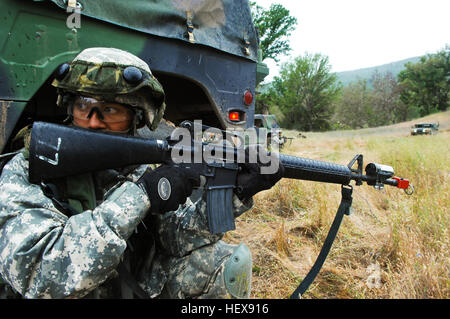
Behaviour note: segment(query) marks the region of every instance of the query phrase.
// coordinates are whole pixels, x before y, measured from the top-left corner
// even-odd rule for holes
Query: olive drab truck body
[[[50,84],[53,78],[52,74],[59,65],[70,61],[86,47],[114,47],[133,53],[149,64],[151,70],[164,87],[167,105],[165,118],[177,125],[184,120],[202,120],[202,124],[223,129],[245,129],[253,126],[255,86],[269,73],[264,64],[258,62],[258,39],[252,19],[248,0],[136,0],[132,1],[110,0],[45,0],[41,1],[23,0],[1,0],[0,23],[0,152],[6,152],[10,141],[21,128],[35,121],[60,122],[65,116],[65,110],[56,109],[56,90]]]

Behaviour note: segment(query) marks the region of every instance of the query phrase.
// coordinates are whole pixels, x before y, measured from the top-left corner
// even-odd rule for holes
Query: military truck
[[[59,65],[72,60],[82,50],[89,47],[114,47],[131,52],[147,62],[153,72],[165,89],[167,106],[165,118],[176,125],[185,120],[202,120],[202,124],[223,129],[245,129],[253,126],[255,86],[268,74],[268,70],[258,57],[258,37],[253,24],[248,0],[136,0],[132,1],[112,0],[45,0],[41,1],[21,0],[1,0],[0,24],[0,152],[7,152],[12,139],[21,128],[35,121],[59,122],[65,118],[65,111],[56,108],[56,90],[50,85],[55,71]]]
[[[436,134],[439,128],[439,123],[418,123],[411,127],[411,135],[432,135]]]
[[[264,143],[263,139],[263,135],[261,133],[261,128],[265,128],[266,140],[266,146],[270,146],[273,141],[281,149],[288,141],[292,139],[287,137],[283,135],[283,132],[276,119],[276,116],[272,114],[255,114],[254,119],[254,127],[256,128],[258,137],[258,143]]]

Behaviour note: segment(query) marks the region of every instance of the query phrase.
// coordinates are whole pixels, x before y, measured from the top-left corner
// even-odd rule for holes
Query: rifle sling
[[[334,220],[332,224],[319,254],[314,264],[309,272],[303,280],[298,287],[290,297],[290,299],[300,299],[303,294],[309,287],[316,277],[322,267],[329,252],[336,236],[344,216],[344,215],[350,215],[350,209],[352,202],[352,193],[353,189],[350,185],[346,185],[351,188],[344,187],[346,186],[342,184],[341,190],[342,196],[340,204]]]

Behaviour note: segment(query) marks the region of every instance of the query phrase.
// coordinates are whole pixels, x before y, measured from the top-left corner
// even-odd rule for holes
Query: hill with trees
[[[284,128],[305,131],[319,131],[347,129],[356,129],[389,125],[446,110],[449,106],[450,77],[450,46],[444,48],[436,53],[392,63],[383,66],[364,69],[364,72],[353,72],[354,80],[344,85],[336,73],[332,73],[328,58],[319,54],[307,54],[295,58],[282,66],[280,76],[276,76],[271,84],[260,90],[256,102],[256,112],[275,114]]]
[[[368,128],[389,125],[447,110],[450,105],[450,45],[448,44],[443,48],[435,53],[394,62],[374,67],[337,73],[331,71],[332,67],[327,56],[312,52],[306,52],[301,56],[297,56],[282,64],[279,76],[275,76],[271,83],[263,84],[258,87],[255,108],[256,113],[268,113],[276,115],[280,125],[285,128],[303,131],[319,131]],[[289,37],[298,22],[282,5],[273,5],[267,10],[251,2],[253,17],[260,39],[260,47],[262,51],[262,60],[269,58],[277,61],[279,55],[286,55],[290,52]]]
[[[359,69],[353,70],[348,71],[338,72],[336,74],[339,80],[344,86],[357,81],[360,79],[370,81],[371,78],[374,72],[385,73],[389,72],[396,77],[401,71],[405,69],[405,64],[409,62],[413,64],[419,62],[420,56],[417,57],[414,57],[381,65],[377,66]]]

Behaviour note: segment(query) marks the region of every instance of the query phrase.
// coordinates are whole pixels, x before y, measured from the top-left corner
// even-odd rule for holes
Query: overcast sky
[[[258,5],[268,9],[271,3],[277,3],[282,5],[290,11],[290,15],[295,16],[298,22],[297,27],[290,37],[290,44],[293,50],[288,57],[282,57],[281,62],[308,52],[313,53],[320,53],[328,56],[333,72],[337,72],[375,66],[429,53],[434,53],[444,48],[445,44],[450,44],[450,0],[302,0],[255,0]],[[273,60],[264,60],[272,72],[266,80],[270,79],[277,74],[277,68]]]

